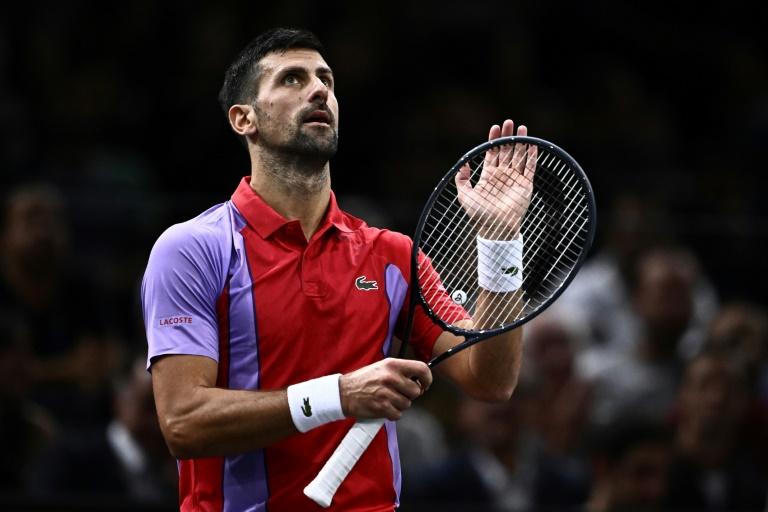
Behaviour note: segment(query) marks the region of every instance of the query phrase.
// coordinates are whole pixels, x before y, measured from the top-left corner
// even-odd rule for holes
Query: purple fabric
[[[399,268],[392,264],[388,264],[385,271],[385,281],[386,291],[390,306],[389,317],[389,328],[387,336],[383,346],[383,353],[386,358],[389,354],[393,335],[396,323],[404,302],[408,288],[408,284],[404,278]]]
[[[401,470],[399,454],[399,449],[396,431],[396,424],[388,419],[385,423],[388,447],[392,461],[393,481],[396,493],[396,506],[400,505],[400,499],[402,483]]]
[[[231,211],[225,202],[208,210],[192,220],[172,226],[161,235],[152,249],[142,283],[142,305],[148,344],[147,368],[151,367],[153,357],[169,354],[182,354],[206,356],[218,361],[218,331],[215,307],[217,298],[224,288],[232,250]]]
[[[218,318],[215,306],[229,276],[229,388],[259,390],[259,367],[258,334],[254,308],[252,283],[241,231],[246,223],[231,201],[208,210],[190,221],[172,226],[157,241],[150,256],[142,286],[142,301],[149,349],[147,367],[151,366],[153,358],[162,355],[178,354],[207,356],[219,362]],[[226,457],[223,479],[224,511],[265,511],[268,492],[263,449],[252,452]]]
[[[385,275],[386,291],[390,306],[389,317],[389,330],[382,349],[385,357],[388,356],[391,347],[392,339],[396,323],[404,302],[408,288],[408,284],[398,267],[390,263],[386,268]],[[392,463],[393,481],[396,493],[396,506],[399,506],[401,489],[401,471],[399,455],[399,449],[396,432],[395,423],[390,421],[386,421],[385,426],[387,437],[388,449]]]
[[[245,221],[235,207],[231,205],[233,213],[233,240],[235,256],[229,269],[230,281],[230,306],[229,310],[230,328],[230,345],[229,388],[234,389],[259,390],[259,359],[258,332],[254,306],[252,281],[241,231],[245,225]],[[256,450],[248,453],[226,457],[223,485],[224,501],[224,512],[251,511],[265,511],[268,491],[263,450]]]

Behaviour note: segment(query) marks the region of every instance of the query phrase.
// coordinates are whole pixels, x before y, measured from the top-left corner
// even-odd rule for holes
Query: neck
[[[251,187],[276,211],[288,220],[298,220],[308,241],[317,229],[327,209],[330,196],[330,172],[327,160],[313,159],[295,155],[279,154],[263,149],[253,148],[251,152]]]

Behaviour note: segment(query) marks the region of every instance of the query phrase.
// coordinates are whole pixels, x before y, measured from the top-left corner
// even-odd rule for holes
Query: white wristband
[[[340,374],[333,374],[292,385],[287,388],[287,394],[290,411],[294,425],[299,431],[303,433],[321,425],[345,418],[342,409],[340,396],[339,383]]]
[[[478,264],[478,283],[480,287],[493,292],[513,292],[520,288],[523,282],[523,240],[521,234],[517,239],[511,241],[489,240],[477,236]]]

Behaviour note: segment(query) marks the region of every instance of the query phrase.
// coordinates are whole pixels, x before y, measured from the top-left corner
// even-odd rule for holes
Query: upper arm
[[[177,354],[205,356],[218,362],[218,325],[216,309],[216,302],[224,287],[225,267],[214,237],[201,232],[192,225],[187,223],[171,227],[160,237],[153,248],[146,269],[141,289],[142,303],[148,346],[148,368],[154,359],[164,355]]]

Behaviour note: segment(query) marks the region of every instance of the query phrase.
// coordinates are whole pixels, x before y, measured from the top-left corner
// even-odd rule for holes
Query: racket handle
[[[385,422],[383,418],[357,421],[349,431],[313,481],[304,488],[304,494],[323,508],[329,507],[337,490],[371,442]]]

